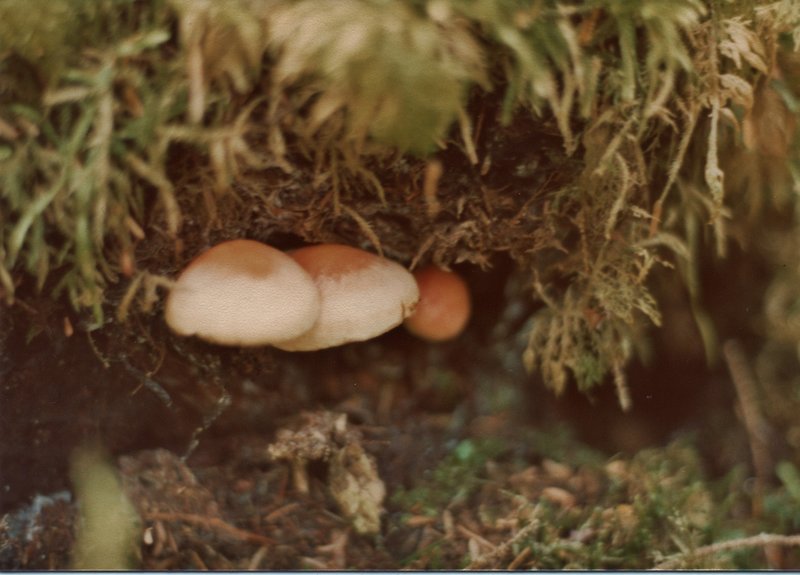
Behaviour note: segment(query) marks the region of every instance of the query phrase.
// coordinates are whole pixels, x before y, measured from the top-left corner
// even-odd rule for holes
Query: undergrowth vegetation
[[[677,440],[662,448],[642,450],[631,458],[617,457],[608,460],[565,435],[560,439],[561,449],[553,449],[552,438],[559,436],[558,430],[550,438],[530,436],[531,454],[537,463],[531,464],[503,450],[495,440],[466,439],[413,489],[397,491],[392,499],[392,507],[400,510],[404,523],[430,525],[418,552],[406,559],[406,566],[418,569],[447,567],[505,569],[743,569],[761,566],[764,542],[743,537],[755,528],[787,532],[789,518],[797,513],[797,501],[793,499],[791,482],[773,492],[758,526],[744,515],[737,485],[743,478],[742,468],[732,469],[725,477],[710,480],[690,439]],[[461,537],[473,538],[464,555]]]
[[[222,3],[187,0],[49,1],[46,10],[32,9],[29,0],[8,0],[0,5],[0,284],[9,305],[23,289],[66,295],[76,310],[85,310],[83,328],[91,330],[124,318],[136,305],[148,312],[158,300],[157,289],[181,264],[213,240],[243,234],[265,240],[282,233],[306,242],[335,240],[368,245],[408,264],[471,262],[489,268],[496,253],[510,253],[537,302],[524,359],[558,393],[572,380],[585,390],[613,376],[623,408],[629,404],[623,368],[642,345],[642,334],[663,320],[653,279],[677,273],[686,287],[709,357],[717,353],[713,326],[702,306],[701,268],[709,257],[726,256],[731,240],[746,244],[754,227],[778,220],[793,238],[798,172],[795,125],[798,102],[800,10],[793,1],[609,0],[406,0],[233,0]],[[797,288],[777,277],[766,312],[794,342]],[[795,250],[781,256],[798,270]]]

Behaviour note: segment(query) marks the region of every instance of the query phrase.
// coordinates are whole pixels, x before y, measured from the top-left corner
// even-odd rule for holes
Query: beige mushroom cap
[[[320,300],[318,291],[310,276],[291,257],[272,247],[250,240],[234,240],[219,244],[201,254],[181,274],[166,301],[165,318],[169,327],[179,335],[194,336],[213,343],[235,346],[260,346],[294,338],[312,328],[320,311]]]
[[[321,309],[319,317],[310,331],[290,341],[278,342],[275,346],[286,351],[309,351],[341,345],[350,342],[366,340],[379,335],[399,325],[413,310],[419,298],[419,292],[416,282],[410,272],[397,263],[353,247],[336,244],[325,244],[298,249],[290,254],[310,275],[317,285],[321,298]]]

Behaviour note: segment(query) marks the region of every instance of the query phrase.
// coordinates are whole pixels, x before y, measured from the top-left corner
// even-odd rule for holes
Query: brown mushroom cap
[[[296,337],[312,327],[320,311],[320,297],[315,285],[309,276],[291,257],[272,247],[250,240],[233,240],[216,245],[192,261],[179,277],[166,302],[165,317],[170,328],[180,335],[197,337],[218,344],[236,346],[251,346],[266,345]]]
[[[276,347],[289,351],[308,351],[341,345],[350,342],[361,341],[375,337],[399,325],[412,311],[419,297],[416,281],[408,271],[397,263],[353,247],[336,244],[325,244],[298,249],[290,254],[311,276],[319,289],[321,300],[321,310],[318,318],[311,330],[292,340],[278,343]]]
[[[469,320],[471,312],[471,299],[467,285],[459,275],[431,265],[414,272],[420,293],[420,300],[414,312],[405,322],[406,328],[417,337],[434,342],[450,340],[461,334]]]

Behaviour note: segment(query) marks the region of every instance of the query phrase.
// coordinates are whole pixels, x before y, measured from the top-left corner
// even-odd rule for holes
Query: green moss
[[[409,490],[400,489],[392,495],[391,502],[406,510],[417,509],[422,513],[435,516],[444,508],[464,501],[480,486],[486,462],[502,451],[502,443],[495,439],[467,439],[460,442],[442,461],[419,486]]]
[[[525,568],[548,569],[647,569],[676,554],[686,553],[686,567],[705,568],[751,564],[752,555],[736,551],[692,560],[690,551],[722,537],[732,537],[730,509],[723,491],[705,477],[697,451],[688,440],[677,441],[665,447],[647,449],[629,458],[615,457],[611,461],[572,438],[568,432],[556,430],[546,432],[524,431],[533,458],[542,463],[536,465],[509,453],[490,440],[463,440],[442,462],[413,489],[395,492],[392,503],[413,516],[422,514],[437,519],[436,528],[447,510],[453,517],[468,516],[486,528],[483,536],[493,532],[490,526],[513,519],[517,526],[504,540],[514,542],[509,553],[517,557],[526,547],[531,550]],[[408,565],[429,567],[454,553],[457,540],[444,536],[434,539],[406,560]],[[491,563],[482,567],[497,568],[506,564]],[[464,558],[462,567],[470,564],[470,559]]]
[[[76,309],[91,309],[96,327],[105,321],[111,285],[129,281],[135,293],[144,274],[172,272],[183,246],[191,253],[207,241],[212,227],[250,234],[295,234],[307,241],[365,239],[390,248],[400,259],[431,258],[442,264],[468,260],[486,267],[496,252],[509,252],[546,309],[537,310],[526,362],[558,393],[574,380],[585,390],[613,377],[625,405],[624,366],[651,325],[659,326],[662,312],[651,288],[658,275],[678,266],[692,294],[698,294],[699,260],[705,250],[725,255],[735,186],[764,169],[736,171],[744,162],[725,165],[723,154],[747,153],[742,134],[775,133],[754,124],[769,93],[767,80],[775,79],[788,119],[795,89],[786,39],[796,37],[797,13],[792,3],[728,3],[718,12],[698,0],[488,1],[387,2],[383,0],[224,2],[142,1],[48,2],[48,10],[30,10],[28,2],[8,0],[0,6],[0,266],[0,285],[8,302],[21,284],[65,294]],[[425,155],[443,151],[444,172],[435,201],[420,193]],[[712,351],[714,329],[695,297],[692,309]],[[278,216],[257,227],[249,218],[248,202]],[[790,183],[798,177],[797,147],[786,147]],[[292,220],[282,209],[283,191],[297,200]],[[344,234],[344,217],[357,224],[358,234]],[[755,192],[740,203],[753,209],[760,201]],[[782,57],[766,58],[773,44]]]

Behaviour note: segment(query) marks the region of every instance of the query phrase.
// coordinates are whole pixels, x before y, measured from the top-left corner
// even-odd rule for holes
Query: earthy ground
[[[623,415],[609,384],[588,397],[573,390],[558,400],[523,371],[519,357],[525,341],[518,303],[502,295],[514,281],[501,264],[489,275],[465,268],[481,303],[468,332],[452,344],[428,345],[399,329],[374,341],[311,354],[291,354],[268,350],[232,351],[171,337],[154,315],[138,346],[112,329],[87,332],[52,329],[61,310],[32,299],[2,313],[0,375],[2,379],[0,569],[66,568],[73,564],[79,513],[69,464],[78,446],[100,444],[137,514],[129,564],[147,569],[588,568],[646,568],[674,558],[679,566],[798,566],[797,558],[786,551],[767,558],[755,542],[741,551],[676,558],[719,539],[753,534],[749,437],[735,414],[737,395],[724,367],[706,368],[701,353],[691,353],[691,329],[677,346],[663,343],[687,326],[676,316],[654,340],[661,359],[629,370],[635,409]],[[355,482],[358,512],[346,511],[335,458],[346,449],[352,455],[343,468]],[[319,448],[304,466],[308,491],[300,492],[291,457]],[[275,458],[277,444],[290,459]]]

